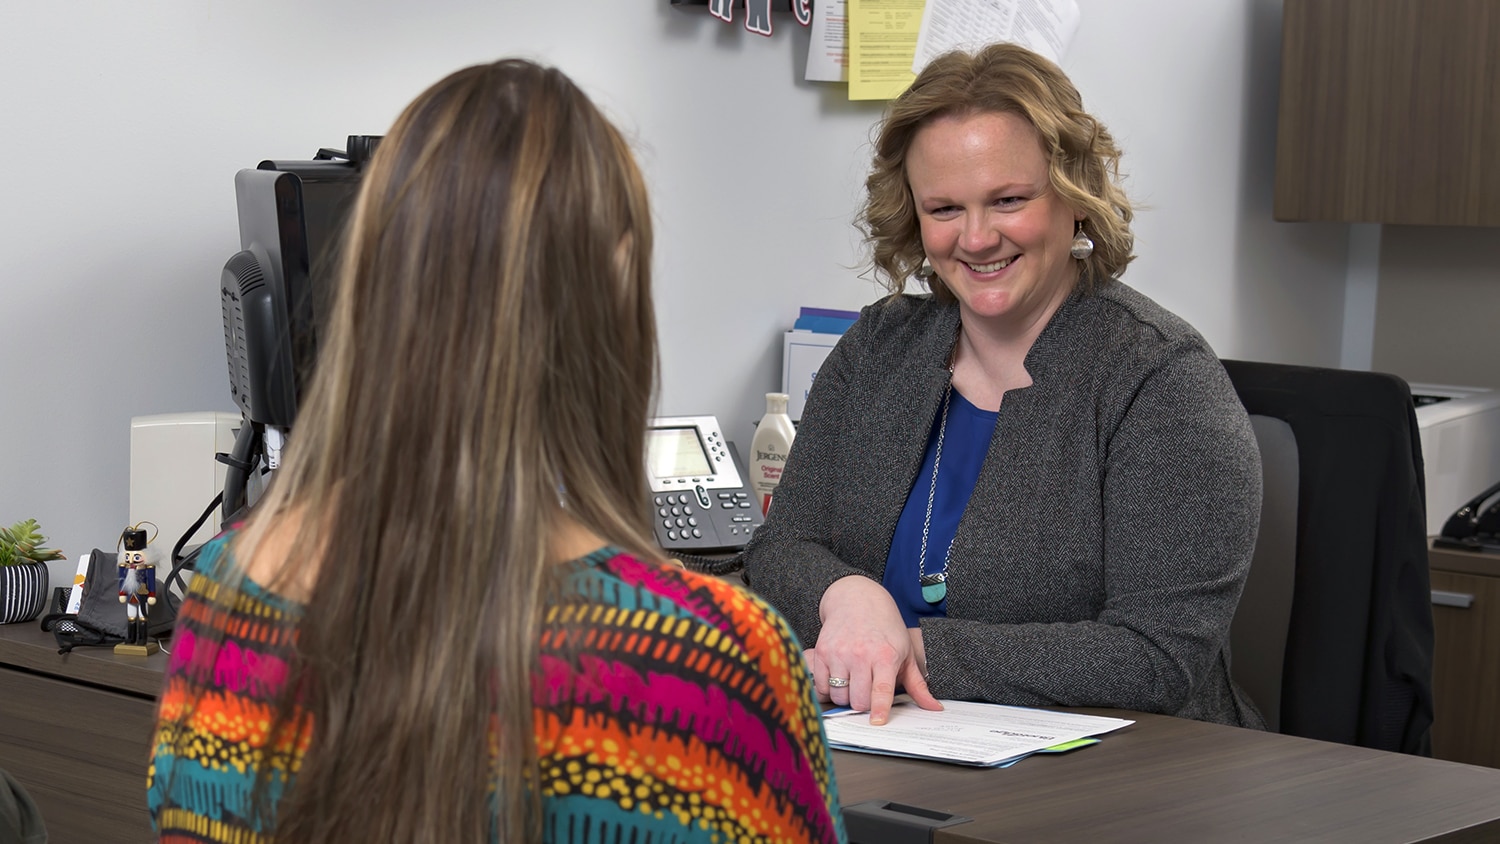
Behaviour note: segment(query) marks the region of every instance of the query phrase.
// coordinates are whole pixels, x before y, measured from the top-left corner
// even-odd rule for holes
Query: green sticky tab
[[[1045,748],[1039,752],[1056,753],[1064,752],[1081,747],[1091,745],[1099,742],[1099,738],[1088,737],[1084,737]]]

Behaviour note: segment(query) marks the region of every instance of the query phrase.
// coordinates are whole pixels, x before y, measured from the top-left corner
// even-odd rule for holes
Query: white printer
[[[1428,536],[1437,536],[1448,518],[1460,507],[1500,480],[1500,391],[1480,388],[1412,383],[1410,388],[1417,405],[1416,412],[1425,467]]]
[[[221,412],[189,412],[132,417],[130,433],[130,477],[128,511],[131,525],[147,520],[154,527],[152,543],[165,557],[224,487],[226,468],[214,455],[232,451],[241,415]],[[221,516],[215,511],[184,545],[189,547],[205,543],[219,532]]]

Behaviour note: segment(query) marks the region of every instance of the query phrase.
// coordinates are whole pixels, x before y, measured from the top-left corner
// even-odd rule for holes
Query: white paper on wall
[[[935,57],[955,49],[972,51],[995,42],[1011,42],[1025,47],[1059,63],[1076,32],[1081,16],[1076,0],[927,0],[912,69],[917,74]]]
[[[812,10],[812,17],[810,39],[805,77],[807,81],[848,82],[848,46],[846,4],[845,0],[820,0]]]

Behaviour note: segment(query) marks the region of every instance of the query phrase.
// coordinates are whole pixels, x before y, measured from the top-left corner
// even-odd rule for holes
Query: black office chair
[[[0,842],[19,844],[47,844],[48,834],[41,813],[24,787],[4,770],[0,768]]]
[[[1228,360],[1223,363],[1256,428],[1265,474],[1265,496],[1255,558],[1231,632],[1231,671],[1277,731],[1291,735],[1430,756],[1433,632],[1428,571],[1422,455],[1413,402],[1407,384],[1395,375]]]

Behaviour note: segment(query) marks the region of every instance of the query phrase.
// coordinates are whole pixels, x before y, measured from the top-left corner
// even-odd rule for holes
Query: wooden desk
[[[887,800],[972,818],[970,822],[944,828],[934,837],[938,842],[1081,841],[1097,842],[1344,841],[1373,844],[1440,840],[1449,844],[1500,840],[1500,770],[1439,761],[1160,716],[1098,709],[1076,711],[1134,719],[1138,723],[1105,736],[1103,743],[1069,754],[1026,759],[1011,769],[987,770],[842,752],[834,753],[841,803]],[[107,649],[90,648],[59,657],[52,636],[29,623],[0,626],[0,763],[26,787],[42,810],[53,844],[148,841],[144,785],[150,733],[165,653],[142,659],[117,656]]]
[[[1135,719],[1138,723],[1105,736],[1101,743],[1069,754],[1028,758],[1009,769],[979,769],[845,752],[834,753],[839,796],[844,805],[879,799],[972,818],[970,822],[938,829],[934,842],[1195,842],[1319,841],[1370,844],[1439,841],[1447,843],[1500,841],[1500,770],[1441,761],[1162,716],[1105,709],[1077,709],[1084,713]]]
[[[0,763],[31,795],[43,815],[51,844],[94,842],[141,842],[151,840],[145,796],[146,769],[157,696],[168,657],[163,652],[144,658],[115,655],[110,647],[81,648],[60,656],[54,637],[34,621],[0,626]]]

